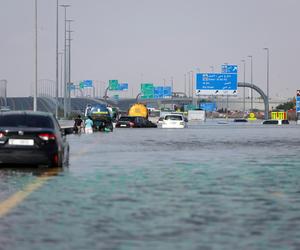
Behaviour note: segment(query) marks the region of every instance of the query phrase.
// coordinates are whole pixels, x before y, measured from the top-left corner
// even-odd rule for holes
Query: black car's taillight
[[[0,132],[0,139],[6,136],[5,135],[3,132]]]
[[[53,141],[57,138],[56,137],[54,134],[50,133],[42,133],[38,135],[39,138],[45,141]]]
[[[129,124],[132,128],[135,124],[134,122],[129,122]]]

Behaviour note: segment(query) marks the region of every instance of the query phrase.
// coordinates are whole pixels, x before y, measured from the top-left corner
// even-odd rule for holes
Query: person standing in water
[[[74,119],[74,131],[75,133],[79,133],[80,134],[82,130],[83,124],[83,120],[82,120],[80,115],[78,115],[78,117]]]
[[[91,117],[89,115],[88,117],[85,121],[85,133],[88,134],[92,134],[93,132],[93,122]]]

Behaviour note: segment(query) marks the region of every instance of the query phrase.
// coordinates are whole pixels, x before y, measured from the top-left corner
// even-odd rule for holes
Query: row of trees
[[[283,111],[291,110],[295,110],[296,108],[296,101],[295,96],[291,101],[281,104],[276,107],[277,110],[285,110]]]

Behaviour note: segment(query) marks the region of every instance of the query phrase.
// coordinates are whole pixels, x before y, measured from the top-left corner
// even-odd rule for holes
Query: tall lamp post
[[[68,109],[67,100],[67,65],[67,45],[66,43],[67,39],[66,35],[67,31],[66,32],[67,26],[66,28],[67,24],[66,18],[67,14],[67,8],[71,6],[69,5],[59,5],[64,8],[64,14],[65,12],[64,19],[64,117],[66,120],[67,116],[67,107]]]
[[[251,85],[253,85],[253,57],[254,56],[250,55],[247,57],[250,58],[251,72]],[[253,111],[253,88],[251,88],[251,111]]]
[[[75,21],[73,20],[66,20],[67,23],[68,21],[68,30],[66,31],[68,34],[68,39],[67,37],[68,43],[68,76],[67,85],[68,93],[67,91],[68,103],[68,109],[67,113],[68,115],[71,111],[71,95],[70,91],[71,85],[71,39],[71,32],[74,32],[72,31],[71,30],[71,22]]]
[[[173,97],[174,89],[174,79],[172,75],[171,77],[171,99]]]
[[[63,54],[64,54],[63,52],[59,52],[58,54],[60,57],[60,94],[59,96],[63,97]]]
[[[242,63],[243,61],[243,82],[245,85],[245,77],[246,73],[245,75],[246,69],[246,62],[245,60],[241,60]],[[243,117],[245,114],[245,86],[243,89]]]
[[[189,98],[190,96],[193,100],[193,81],[194,81],[193,77],[194,71],[192,70],[188,72],[189,74]]]
[[[267,108],[267,114],[266,112],[267,117],[264,119],[269,119],[269,48],[262,48],[267,51],[267,105],[266,110]]]
[[[186,90],[186,81],[187,83],[186,78],[186,74],[184,74],[184,92],[187,97],[186,93],[187,95]]]
[[[37,61],[38,56],[37,55],[37,0],[35,0],[35,40],[34,38],[35,44],[35,61],[34,78],[34,89],[33,106],[33,111],[36,112],[37,110],[37,80],[38,76],[37,69],[38,71],[37,66],[38,62]]]
[[[58,39],[59,41],[58,32],[58,26],[59,20],[58,16],[59,4],[59,0],[57,0],[56,7],[56,82],[55,95],[56,103],[55,114],[57,119],[58,117],[58,110],[59,102],[58,98],[59,94],[59,60],[59,51],[58,53],[59,48],[57,47],[59,47],[58,43],[59,45]]]
[[[3,90],[4,105],[6,108],[7,104],[7,80],[5,79],[1,80],[0,79],[1,93],[3,88]]]

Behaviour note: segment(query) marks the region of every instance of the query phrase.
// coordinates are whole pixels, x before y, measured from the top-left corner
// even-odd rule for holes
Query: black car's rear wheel
[[[49,163],[48,166],[52,168],[62,168],[63,166],[63,162],[62,158],[63,158],[61,154],[54,154],[51,158]]]

